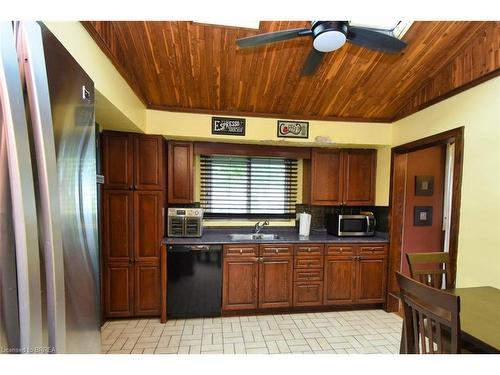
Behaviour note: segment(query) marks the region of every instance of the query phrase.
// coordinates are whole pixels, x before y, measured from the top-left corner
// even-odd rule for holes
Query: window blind
[[[297,190],[297,160],[271,157],[255,157],[208,155],[200,155],[200,177],[201,191],[200,202],[205,211],[204,216],[210,218],[222,217],[229,218],[294,218]]]

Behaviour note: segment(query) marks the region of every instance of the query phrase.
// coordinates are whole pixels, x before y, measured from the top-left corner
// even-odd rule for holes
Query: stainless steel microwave
[[[168,208],[167,225],[167,237],[201,237],[203,230],[203,209],[199,208]]]
[[[375,233],[375,227],[376,221],[374,216],[371,212],[366,214],[349,215],[339,214],[331,214],[327,215],[327,233],[337,236],[373,236]]]

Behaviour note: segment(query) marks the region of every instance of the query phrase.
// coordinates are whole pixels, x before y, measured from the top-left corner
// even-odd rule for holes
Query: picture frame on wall
[[[433,207],[431,206],[415,206],[414,209],[414,226],[432,226]]]
[[[431,196],[433,195],[434,183],[434,176],[415,176],[415,195],[418,196]]]
[[[309,136],[309,122],[303,121],[291,121],[277,120],[277,137],[282,138],[303,138],[307,139]]]

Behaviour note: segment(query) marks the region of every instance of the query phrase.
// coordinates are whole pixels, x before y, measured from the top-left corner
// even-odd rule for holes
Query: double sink
[[[237,241],[246,240],[276,240],[281,238],[279,235],[275,234],[250,233],[249,233],[247,234],[231,234],[229,235],[232,241],[233,240]]]

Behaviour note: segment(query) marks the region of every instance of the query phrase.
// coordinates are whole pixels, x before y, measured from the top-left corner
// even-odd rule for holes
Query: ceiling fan
[[[309,36],[313,37],[313,48],[307,58],[301,74],[306,76],[314,73],[319,66],[325,54],[342,47],[348,41],[354,44],[371,49],[391,53],[396,53],[405,48],[407,44],[394,36],[391,30],[384,30],[358,26],[351,26],[348,21],[313,21],[310,28],[302,28],[283,30],[241,38],[236,41],[240,48],[246,48],[300,37]]]

